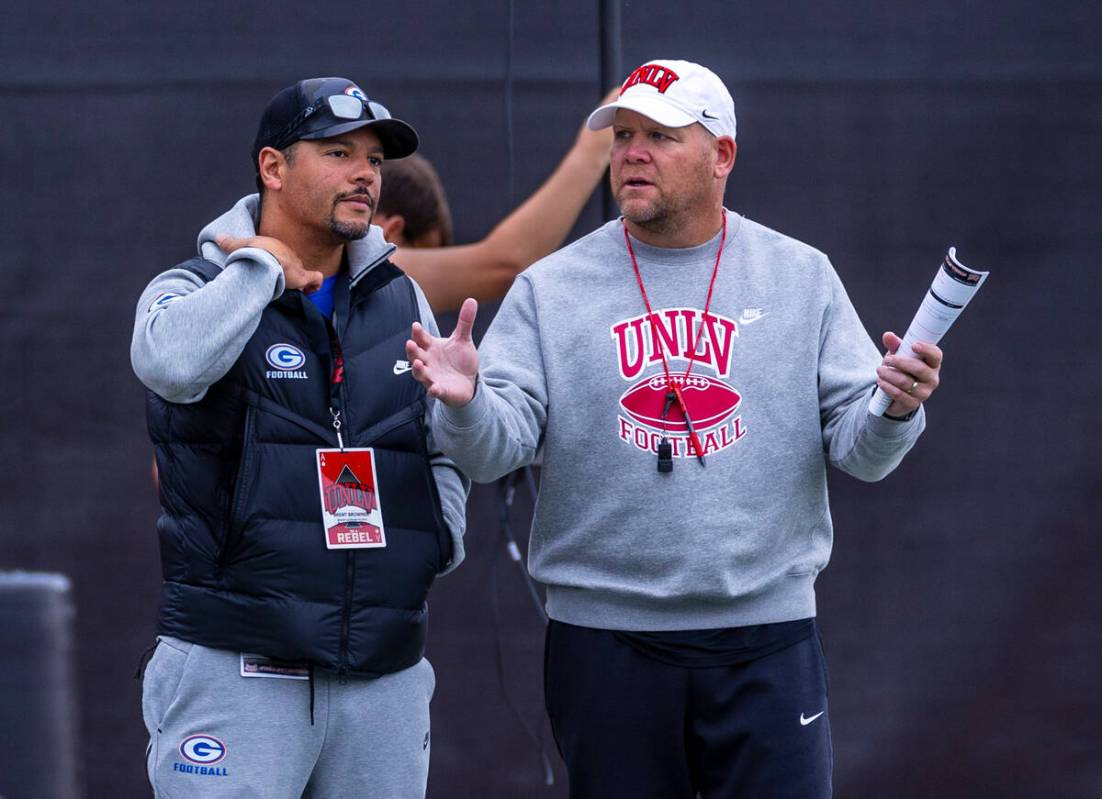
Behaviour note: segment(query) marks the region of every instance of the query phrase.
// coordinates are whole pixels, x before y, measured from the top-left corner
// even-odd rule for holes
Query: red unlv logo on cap
[[[640,83],[644,83],[652,86],[657,89],[659,93],[665,93],[670,86],[679,79],[678,75],[667,67],[657,64],[649,64],[637,68],[625,81],[620,91],[621,96],[628,89]]]

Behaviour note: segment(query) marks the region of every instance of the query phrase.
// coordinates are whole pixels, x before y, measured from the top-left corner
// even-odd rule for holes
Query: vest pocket
[[[220,566],[226,565],[236,545],[245,522],[244,512],[253,482],[256,456],[255,446],[256,409],[250,404],[246,409],[242,435],[241,453],[233,484],[230,504],[224,528],[225,532],[218,560]]]

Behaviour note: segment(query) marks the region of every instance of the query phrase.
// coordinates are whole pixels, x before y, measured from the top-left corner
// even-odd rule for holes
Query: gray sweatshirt
[[[826,480],[826,461],[863,480],[880,480],[896,466],[924,428],[924,412],[904,422],[869,416],[867,406],[880,358],[828,260],[821,252],[728,211],[728,234],[707,319],[702,313],[721,237],[689,249],[659,249],[632,240],[654,317],[647,314],[619,221],[613,221],[521,273],[481,343],[480,381],[474,400],[462,408],[434,407],[436,441],[475,481],[488,481],[533,461],[542,446],[543,468],[530,545],[530,570],[547,588],[549,615],[563,622],[605,629],[664,630],[728,627],[798,619],[815,615],[814,580],[829,558],[833,539]],[[681,386],[706,455],[706,468],[692,456],[678,412],[661,419],[666,383],[660,351],[666,351],[672,379]],[[658,473],[655,450],[664,436],[673,449],[673,473]],[[689,376],[684,376],[695,341],[697,355]]]
[[[135,373],[145,386],[169,402],[195,403],[230,369],[257,328],[264,308],[284,292],[284,274],[278,261],[265,250],[247,247],[226,255],[214,241],[223,232],[237,238],[254,236],[259,197],[255,194],[244,197],[228,211],[204,227],[198,238],[199,255],[223,268],[221,273],[208,284],[187,269],[170,269],[152,279],[138,301],[130,356]],[[453,462],[437,450],[430,432],[429,447],[432,467],[443,511],[454,545],[454,558],[447,571],[454,569],[464,557],[465,504],[469,482],[458,472]],[[368,237],[348,243],[346,253],[352,281],[358,281],[396,249],[384,240],[381,228],[372,225]],[[438,335],[435,319],[420,287],[414,283],[422,325]]]

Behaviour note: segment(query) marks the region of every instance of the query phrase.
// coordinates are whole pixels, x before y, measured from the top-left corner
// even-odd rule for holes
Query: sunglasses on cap
[[[328,107],[331,114],[337,119],[353,121],[366,117],[371,120],[383,120],[392,118],[388,109],[381,104],[368,99],[346,94],[339,94],[319,98],[292,119],[273,139],[273,149],[282,149],[295,138],[296,131],[314,114]]]

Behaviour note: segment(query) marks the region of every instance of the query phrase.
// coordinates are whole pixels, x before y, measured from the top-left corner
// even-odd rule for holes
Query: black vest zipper
[[[342,427],[351,437],[351,427],[348,422],[347,410],[345,405],[344,374],[345,365],[343,351],[337,331],[337,313],[335,307],[331,319],[326,321],[330,342],[330,351],[333,357],[330,379],[330,396],[331,408],[342,420]],[[344,552],[346,560],[346,582],[341,624],[340,647],[338,661],[338,676],[341,683],[345,682],[349,669],[349,648],[351,609],[355,571],[354,549]]]

